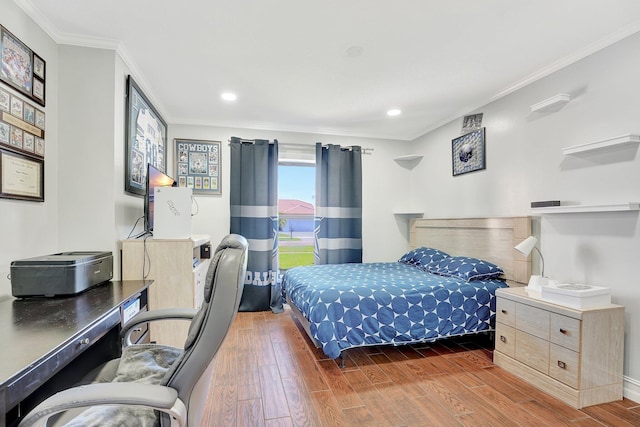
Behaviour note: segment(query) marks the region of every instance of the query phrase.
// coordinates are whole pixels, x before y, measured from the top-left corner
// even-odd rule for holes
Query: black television
[[[146,189],[144,205],[145,232],[152,234],[154,222],[154,188],[161,186],[172,186],[175,184],[175,180],[148,162],[146,180]]]

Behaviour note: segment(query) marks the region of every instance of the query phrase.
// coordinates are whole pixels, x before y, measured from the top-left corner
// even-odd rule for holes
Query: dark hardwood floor
[[[275,315],[269,312],[239,313],[226,340],[217,356],[213,384],[208,400],[210,411],[207,426],[328,426],[627,426],[640,426],[640,404],[626,399],[618,402],[593,406],[577,410],[551,397],[492,364],[492,345],[486,336],[476,336],[445,340],[430,344],[397,347],[385,346],[347,350],[346,368],[341,368],[313,346],[288,309],[282,314]]]

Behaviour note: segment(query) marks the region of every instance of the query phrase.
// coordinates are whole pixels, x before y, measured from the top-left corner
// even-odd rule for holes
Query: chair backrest
[[[179,398],[186,404],[188,412],[188,425],[193,426],[200,426],[206,409],[206,404],[212,376],[213,359],[225,338],[238,310],[246,273],[248,245],[247,240],[240,235],[230,234],[223,239],[216,249],[206,276],[203,304],[191,323],[183,354],[164,378],[163,384],[177,390]],[[168,419],[162,418],[162,425],[168,425]]]

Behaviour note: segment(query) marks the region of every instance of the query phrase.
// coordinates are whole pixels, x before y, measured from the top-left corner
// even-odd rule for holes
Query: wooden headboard
[[[410,249],[425,246],[439,249],[448,253],[452,256],[467,256],[483,259],[498,265],[504,270],[506,280],[516,286],[528,283],[531,272],[531,257],[525,257],[517,252],[513,247],[531,235],[531,217],[497,217],[495,218],[411,219],[410,227]]]

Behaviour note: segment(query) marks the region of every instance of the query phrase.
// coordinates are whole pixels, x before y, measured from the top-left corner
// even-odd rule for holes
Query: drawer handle
[[[565,334],[568,332],[566,329],[560,328],[559,331],[560,333]]]
[[[88,345],[90,343],[90,339],[89,338],[85,338],[79,341],[79,345],[83,346],[84,345]]]
[[[506,343],[507,340],[505,336],[501,335],[500,337],[500,341],[504,343]]]
[[[558,367],[560,367],[562,369],[566,369],[566,363],[564,362],[559,360],[558,363]]]
[[[507,314],[507,310],[503,309],[501,309],[501,311],[503,314]]]

